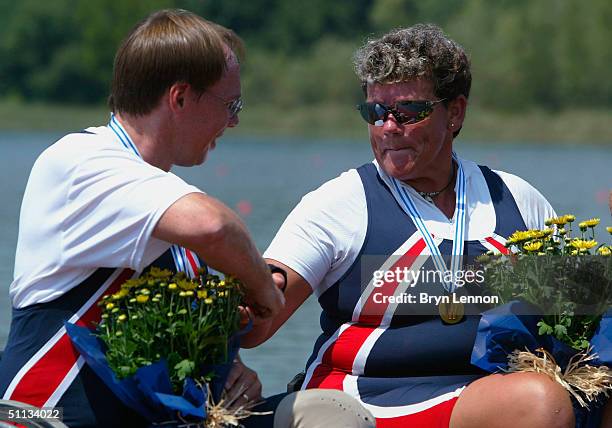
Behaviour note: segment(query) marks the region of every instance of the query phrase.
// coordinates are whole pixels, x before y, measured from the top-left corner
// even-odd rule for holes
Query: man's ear
[[[170,87],[168,91],[168,98],[169,108],[173,111],[177,111],[183,108],[185,104],[185,100],[189,86],[187,83],[183,83],[177,82]]]

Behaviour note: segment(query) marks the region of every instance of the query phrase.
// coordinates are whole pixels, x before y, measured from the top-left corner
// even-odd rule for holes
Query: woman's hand
[[[239,356],[237,356],[234,362],[225,385],[226,401],[228,407],[235,408],[239,407],[251,402],[259,403],[262,399],[262,386],[256,372],[250,369],[243,364]]]

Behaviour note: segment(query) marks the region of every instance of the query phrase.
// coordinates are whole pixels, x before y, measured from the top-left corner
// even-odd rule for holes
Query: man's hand
[[[200,193],[191,193],[180,198],[165,211],[153,231],[153,237],[170,243],[177,244],[195,251],[208,265],[217,270],[235,277],[243,283],[245,295],[245,303],[250,309],[255,323],[259,323],[262,319],[271,318],[277,315],[284,305],[284,298],[272,280],[269,269],[251,238],[246,227],[242,221],[232,210],[216,199]]]
[[[249,318],[253,319],[254,325],[258,325],[264,320],[268,320],[276,316],[285,304],[285,299],[283,294],[277,286],[270,280],[269,284],[263,287],[259,287],[249,290],[245,289],[245,293],[244,302],[246,306],[245,310]]]
[[[234,362],[225,385],[226,401],[227,405],[231,408],[236,408],[244,405],[250,402],[258,402],[262,400],[262,386],[256,372],[250,369],[243,364],[238,356]]]

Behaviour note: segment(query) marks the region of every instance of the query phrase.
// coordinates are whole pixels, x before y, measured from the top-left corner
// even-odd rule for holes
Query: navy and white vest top
[[[400,377],[468,374],[482,373],[470,364],[470,357],[479,320],[479,316],[466,316],[460,323],[453,325],[444,324],[438,316],[394,316],[390,324],[378,339],[369,352],[362,375],[374,377]],[[315,344],[314,350],[306,366],[314,362],[321,347],[343,324],[351,322],[354,309],[360,297],[363,285],[360,278],[372,278],[373,270],[360,262],[364,256],[390,255],[418,231],[411,219],[402,209],[378,173],[374,164],[369,163],[357,169],[365,191],[367,207],[367,230],[363,245],[354,263],[342,277],[318,298],[323,311],[319,320],[323,332]],[[496,217],[496,226],[492,233],[506,238],[515,231],[527,229],[513,196],[499,175],[484,166],[479,166],[490,193]],[[464,257],[475,257],[489,250],[480,241],[465,241]],[[452,241],[444,240],[439,246],[442,255],[450,255],[452,248]],[[340,367],[344,362],[338,361]]]

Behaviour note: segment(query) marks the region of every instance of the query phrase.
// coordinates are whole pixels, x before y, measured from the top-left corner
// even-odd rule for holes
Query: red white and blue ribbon
[[[177,272],[180,271],[184,272],[192,278],[197,276],[198,269],[201,267],[198,257],[191,251],[177,245],[171,245],[171,251]],[[111,113],[111,117],[108,126],[117,137],[122,145],[129,151],[142,159],[142,158],[135,145],[123,127],[116,118],[114,114]]]

